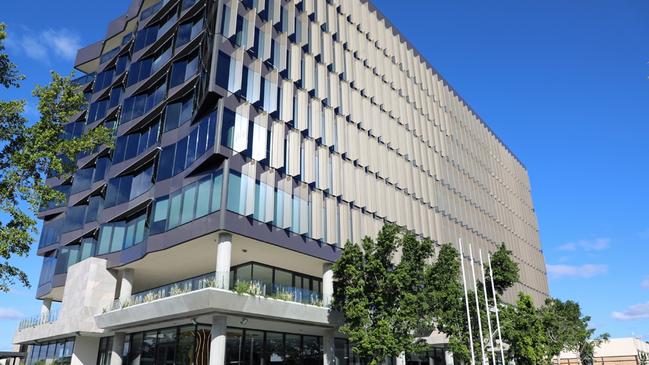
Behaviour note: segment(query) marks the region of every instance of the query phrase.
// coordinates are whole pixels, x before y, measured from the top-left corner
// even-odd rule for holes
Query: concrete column
[[[332,268],[332,264],[327,263],[323,265],[322,289],[323,299],[323,304],[326,306],[330,305],[333,299],[334,289],[334,274]]]
[[[232,239],[232,235],[228,233],[220,233],[218,237],[216,268],[216,272],[217,288],[228,289],[229,285],[229,278],[231,263]]]
[[[405,365],[406,363],[406,357],[405,353],[401,353],[396,359],[396,365]]]
[[[225,365],[226,337],[227,321],[225,316],[214,316],[212,320],[211,336],[210,353],[209,365]]]
[[[335,365],[335,344],[334,340],[335,332],[332,328],[331,330],[327,330],[323,336],[323,365]]]
[[[125,269],[120,272],[120,286],[119,299],[122,304],[131,297],[132,293],[133,284],[134,276],[134,269]]]
[[[75,336],[75,342],[71,361],[71,365],[96,365],[100,339],[99,337],[79,336]]]
[[[113,339],[111,353],[110,365],[122,365],[123,361],[122,356],[124,348],[125,337],[125,333],[118,332],[114,334]]]
[[[50,299],[44,299],[43,298],[40,312],[41,318],[42,319],[49,319],[51,308],[52,300]]]
[[[454,357],[452,352],[448,350],[446,350],[445,353],[445,359],[446,365],[454,365]]]

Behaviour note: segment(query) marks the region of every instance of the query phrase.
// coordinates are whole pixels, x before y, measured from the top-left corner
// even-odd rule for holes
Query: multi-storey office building
[[[335,332],[335,320],[327,307],[333,287],[330,265],[339,256],[345,242],[375,235],[384,222],[393,222],[439,242],[456,242],[458,238],[490,252],[501,242],[507,242],[521,268],[521,279],[513,291],[525,291],[539,301],[546,297],[548,289],[526,169],[485,124],[372,4],[363,0],[134,0],[126,14],[111,23],[105,39],[79,51],[75,67],[88,75],[76,81],[88,98],[88,109],[79,113],[65,128],[69,138],[101,125],[115,129],[116,143],[79,157],[75,176],[47,180],[67,195],[66,205],[43,207],[44,226],[38,252],[45,258],[36,296],[44,302],[41,316],[22,322],[14,340],[27,351],[27,365],[43,360],[89,364],[221,364],[228,363],[345,364],[351,361],[347,341]],[[430,353],[407,357],[409,362],[446,362],[442,348],[432,348]],[[55,316],[51,302],[62,302]]]

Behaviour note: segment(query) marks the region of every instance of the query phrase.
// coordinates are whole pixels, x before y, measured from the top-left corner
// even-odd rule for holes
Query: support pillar
[[[327,330],[323,336],[323,365],[335,365],[336,361],[335,356],[335,340],[334,342],[335,334],[335,330],[331,329]]]
[[[51,310],[52,299],[43,299],[42,302],[40,313],[42,321],[43,320],[45,320],[49,321]]]
[[[216,284],[217,288],[228,289],[230,280],[229,276],[230,274],[232,243],[232,235],[229,233],[220,233],[218,236],[216,270]]]
[[[96,365],[100,339],[99,337],[79,336],[75,336],[75,342],[72,357],[70,365]]]
[[[120,286],[119,299],[120,303],[123,303],[130,299],[132,293],[134,274],[134,269],[125,269],[120,272],[121,279],[120,280]]]
[[[322,287],[323,299],[323,303],[325,306],[329,306],[333,300],[334,288],[334,275],[332,265],[328,263],[323,265]]]
[[[124,350],[125,333],[118,332],[114,334],[113,339],[111,353],[110,365],[122,365],[123,361],[122,355]]]
[[[396,359],[396,365],[406,365],[406,357],[405,353],[401,353]]]
[[[227,320],[225,316],[214,316],[212,320],[211,336],[209,365],[225,365],[226,337]]]
[[[445,356],[445,361],[446,365],[454,365],[454,359],[452,351],[446,350],[444,354]]]

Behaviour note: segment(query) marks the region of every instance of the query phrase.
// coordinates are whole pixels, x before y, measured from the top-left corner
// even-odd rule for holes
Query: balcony
[[[133,306],[147,303],[196,291],[211,288],[223,290],[227,287],[227,291],[240,295],[247,296],[271,299],[281,301],[298,303],[320,307],[327,307],[321,294],[310,290],[280,285],[269,285],[257,280],[240,280],[235,283],[225,283],[226,274],[213,272],[192,278],[155,288],[135,294],[123,301],[115,300],[109,308],[105,308],[104,313],[127,308]]]
[[[86,85],[91,82],[94,81],[95,75],[96,77],[95,73],[91,73],[77,78],[71,81],[71,83],[75,86],[80,87]]]
[[[32,328],[40,326],[45,324],[49,324],[57,321],[58,317],[58,311],[51,311],[47,314],[35,315],[24,319],[19,322],[18,331],[21,331],[28,328]]]
[[[166,292],[169,296],[159,298],[153,293],[146,293],[142,303],[123,305],[118,305],[119,309],[107,310],[103,313],[96,315],[95,319],[98,326],[107,330],[116,330],[137,325],[144,325],[156,323],[162,321],[210,316],[214,311],[235,317],[244,317],[263,318],[269,321],[287,322],[305,325],[323,327],[331,327],[333,323],[337,321],[337,314],[331,312],[329,308],[269,297],[244,293],[240,294],[234,291],[210,287],[184,292],[181,286],[171,287]],[[210,278],[203,281],[203,285],[215,285],[216,280]]]

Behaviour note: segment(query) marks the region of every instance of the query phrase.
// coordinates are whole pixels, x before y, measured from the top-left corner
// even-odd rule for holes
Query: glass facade
[[[236,288],[237,283],[257,283],[262,290],[262,294],[280,299],[312,304],[322,301],[322,279],[258,263],[247,263],[232,268],[230,276],[230,288]]]
[[[221,209],[222,174],[221,170],[206,176],[194,183],[187,185],[182,189],[167,196],[157,198],[154,207],[150,226],[151,230],[151,234],[161,233]]]
[[[432,347],[427,350],[423,352],[414,354],[406,354],[406,365],[446,365],[445,349],[441,347]]]
[[[200,325],[187,325],[189,326],[174,327],[129,334],[125,341],[124,362],[129,365],[205,365],[209,363],[210,326]]]
[[[385,222],[393,222],[422,236],[444,241],[462,235],[486,247],[497,242],[523,242],[539,253],[526,173],[486,127],[442,79],[394,32],[367,7],[326,1],[294,2],[245,0],[237,2],[186,0],[173,2],[162,0],[148,3],[122,30],[105,41],[97,61],[76,66],[91,73],[76,81],[88,102],[87,109],[64,127],[64,138],[74,138],[102,123],[115,131],[116,144],[78,155],[79,169],[72,178],[50,180],[67,200],[43,205],[44,230],[38,247],[44,258],[42,283],[62,283],[51,278],[85,257],[114,253],[144,243],[150,235],[162,234],[218,211],[224,212],[213,230],[223,229],[332,261],[346,242],[374,236]],[[544,265],[533,265],[528,251],[521,250],[516,257],[535,270],[525,270],[527,282],[544,286]],[[131,250],[127,256],[112,255],[117,260],[137,260],[138,250]],[[502,207],[504,194],[517,201]],[[306,290],[318,292],[311,281]]]
[[[29,345],[27,351],[27,356],[25,360],[25,365],[43,365],[47,364],[68,365],[71,363],[72,355],[74,348],[74,338],[68,338],[55,341],[32,345]]]
[[[226,346],[225,363],[231,365],[266,365],[271,364],[284,365],[322,365],[322,337],[315,336],[229,327],[226,333]],[[211,336],[211,326],[197,324],[154,330],[129,334],[126,338],[124,360],[127,365],[209,365],[209,352]],[[102,347],[100,346],[98,365],[104,365]],[[101,341],[106,345],[110,343],[110,338],[106,338]]]

